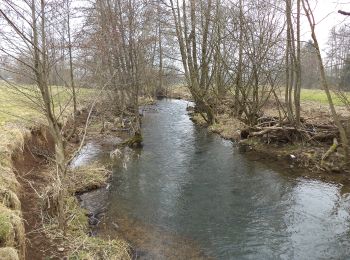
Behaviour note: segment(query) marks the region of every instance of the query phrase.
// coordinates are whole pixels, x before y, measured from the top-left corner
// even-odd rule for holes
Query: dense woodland
[[[329,138],[341,151],[343,164],[349,163],[349,145],[350,131],[348,119],[340,117],[333,100],[339,97],[345,107],[350,111],[350,102],[344,91],[350,90],[350,31],[347,25],[336,26],[329,34],[329,40],[326,52],[322,52],[315,30],[316,24],[313,12],[315,2],[310,0],[100,0],[75,1],[71,0],[3,0],[0,4],[0,75],[6,86],[22,94],[44,115],[55,142],[55,161],[57,165],[57,180],[64,188],[69,160],[64,152],[65,142],[75,135],[75,128],[67,132],[62,129],[61,116],[68,104],[53,105],[55,96],[51,86],[61,86],[71,97],[68,102],[73,104],[75,116],[77,107],[76,88],[88,88],[96,90],[96,98],[89,107],[93,107],[102,93],[109,110],[118,115],[132,116],[132,136],[141,136],[141,119],[139,113],[139,96],[164,96],[176,85],[185,85],[190,92],[198,112],[208,125],[215,124],[223,103],[231,116],[245,123],[251,136],[269,134],[278,136],[280,131],[287,132],[291,139],[318,140]],[[300,88],[322,88],[327,96],[332,124],[319,136],[316,130],[325,126],[309,125],[301,115]],[[62,204],[66,191],[63,187],[57,195],[60,228],[65,229],[66,223]],[[274,103],[279,117],[263,117],[264,106]],[[301,20],[309,27],[310,36],[308,41],[301,40]],[[347,17],[347,12],[342,12],[337,15]]]

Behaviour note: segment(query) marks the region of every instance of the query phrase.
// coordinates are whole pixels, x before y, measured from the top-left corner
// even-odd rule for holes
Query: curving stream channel
[[[348,193],[342,192],[341,186],[302,178],[285,169],[289,167],[271,167],[260,162],[249,159],[231,143],[194,125],[190,120],[186,111],[187,102],[178,100],[163,100],[158,102],[155,109],[148,109],[143,119],[144,148],[130,154],[119,167],[115,167],[114,177],[108,191],[104,191],[105,213],[104,223],[99,226],[100,232],[110,236],[121,234],[137,247],[136,254],[139,259],[200,259],[204,258],[217,259],[350,259],[350,198]],[[98,148],[96,158],[104,158],[100,154],[107,156],[109,151]]]

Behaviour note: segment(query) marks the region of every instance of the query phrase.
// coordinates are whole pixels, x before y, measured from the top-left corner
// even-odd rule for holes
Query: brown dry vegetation
[[[106,168],[95,164],[86,167],[82,167],[69,171],[69,195],[65,200],[65,210],[68,216],[67,225],[67,230],[65,235],[59,230],[57,220],[50,215],[50,211],[56,205],[50,204],[50,196],[54,196],[55,188],[53,179],[55,168],[50,159],[54,152],[53,141],[45,127],[35,127],[29,128],[6,124],[3,129],[0,141],[1,156],[0,165],[1,169],[0,180],[0,259],[44,259],[48,257],[61,258],[67,256],[76,259],[130,259],[130,246],[122,239],[107,240],[89,237],[89,229],[87,212],[81,208],[75,196],[76,193],[102,187],[107,183],[110,173]],[[79,132],[83,132],[86,115],[82,114]],[[67,143],[67,152],[74,151],[77,144]],[[94,120],[99,120],[99,116],[95,116]]]
[[[322,173],[327,175],[337,173],[336,178],[329,178],[335,181],[350,182],[345,174],[350,171],[349,166],[342,163],[342,149],[340,146],[323,161],[322,158],[332,146],[333,133],[321,140],[315,140],[296,137],[289,138],[288,126],[285,129],[285,137],[283,128],[282,133],[275,136],[272,134],[264,134],[258,137],[249,136],[250,127],[240,120],[233,117],[231,108],[229,107],[233,99],[228,99],[217,109],[216,122],[208,127],[208,130],[218,134],[224,138],[235,141],[244,146],[248,146],[250,148],[245,150],[260,154],[264,158],[272,158],[282,160],[293,167],[299,167],[303,169],[307,169],[307,175],[317,176]],[[304,97],[301,103],[301,116],[304,125],[313,126],[323,126],[327,128],[335,129],[328,105],[320,101],[314,101],[315,97],[322,99],[324,95],[321,90],[313,90],[313,100],[309,99],[310,90],[303,90]],[[276,101],[270,100],[263,108],[260,117],[268,119],[279,117]],[[336,106],[337,112],[344,122],[349,121],[350,113],[346,106]],[[189,112],[193,121],[200,125],[206,126],[206,123],[199,113],[194,113],[193,110]],[[181,88],[175,91],[182,98],[188,100],[188,90]],[[338,137],[337,132],[334,137]]]

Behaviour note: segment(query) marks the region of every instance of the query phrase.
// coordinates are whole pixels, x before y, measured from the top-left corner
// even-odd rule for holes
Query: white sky
[[[323,51],[326,47],[329,34],[332,27],[336,25],[349,24],[350,26],[350,16],[345,16],[337,13],[339,9],[341,10],[350,12],[350,0],[318,0],[316,5],[316,0],[315,2],[313,12],[314,10],[314,15],[317,23],[316,28],[317,37]],[[304,17],[302,20],[302,25],[303,31],[302,36],[302,40],[307,40],[311,39],[309,28],[308,20]]]
[[[346,23],[350,25],[350,16],[344,16],[336,12],[339,10],[339,9],[350,12],[350,0],[310,0],[314,8],[313,12],[317,22],[316,31],[319,42],[323,51],[324,51],[327,46],[327,42],[330,30],[333,26],[337,25],[346,24]],[[302,40],[307,41],[311,39],[308,22],[305,16],[302,20]],[[73,6],[80,5],[85,1],[79,0],[72,0]],[[0,1],[0,9],[3,4],[1,0]]]

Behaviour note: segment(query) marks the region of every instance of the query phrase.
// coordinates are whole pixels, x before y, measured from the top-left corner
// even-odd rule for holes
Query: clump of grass
[[[112,172],[104,166],[97,163],[93,163],[88,165],[80,166],[69,171],[68,174],[69,181],[71,185],[70,190],[73,193],[79,193],[102,187],[106,185],[109,178]]]
[[[6,208],[4,205],[0,205],[0,247],[13,247],[18,249],[20,253],[20,257],[24,259],[25,245],[25,231],[23,223],[20,212]]]
[[[206,123],[206,122],[202,116],[198,113],[193,113],[191,116],[191,120],[197,124],[200,125],[205,125]]]
[[[139,97],[139,104],[140,106],[151,105],[155,104],[155,100],[151,97],[147,96],[141,96],[143,97]]]
[[[0,163],[0,189],[3,190],[9,190],[15,193],[17,193],[18,190],[20,185],[17,180],[15,175],[12,169],[6,166],[2,166]]]
[[[192,99],[192,96],[187,86],[183,85],[179,84],[181,85],[177,85],[170,87],[169,87],[168,91],[169,91],[172,98],[180,98],[188,100]]]
[[[65,210],[68,217],[67,222],[67,228],[65,236],[58,228],[58,225],[56,219],[46,222],[51,224],[45,225],[45,231],[48,237],[53,241],[61,241],[60,247],[64,248],[65,256],[69,259],[80,260],[97,259],[95,260],[114,259],[131,259],[130,254],[130,247],[124,240],[120,239],[107,240],[95,237],[90,237],[88,234],[89,228],[88,223],[88,219],[86,210],[82,209],[74,196],[68,196],[65,200],[66,209]]]
[[[70,259],[84,260],[87,259],[111,259],[109,260],[131,259],[130,254],[130,247],[125,241],[117,239],[109,240],[105,240],[100,238],[94,237],[89,237],[83,244],[77,252],[70,256]]]
[[[0,137],[0,201],[6,206],[12,209],[20,210],[20,203],[18,198],[16,194],[18,191],[20,186],[17,180],[14,172],[12,168],[12,155],[17,151],[23,151],[25,140],[28,136],[30,134],[29,131],[19,128],[14,127],[11,129],[1,129],[5,131],[2,131]]]
[[[19,258],[17,250],[12,247],[3,247],[5,248],[0,248],[0,259],[5,260],[19,260]]]
[[[9,208],[15,210],[19,210],[21,209],[21,205],[20,201],[17,196],[14,192],[8,189],[4,189],[0,187],[0,203]]]
[[[6,247],[7,249],[0,249],[7,252],[11,251],[8,259],[16,259],[14,252],[18,250],[20,259],[23,259],[25,250],[25,234],[23,221],[20,212],[21,205],[17,195],[20,186],[12,167],[12,157],[15,153],[23,151],[25,140],[30,135],[30,131],[18,126],[10,125],[12,126],[1,127],[0,142],[0,247]],[[15,247],[12,251],[8,247]]]

